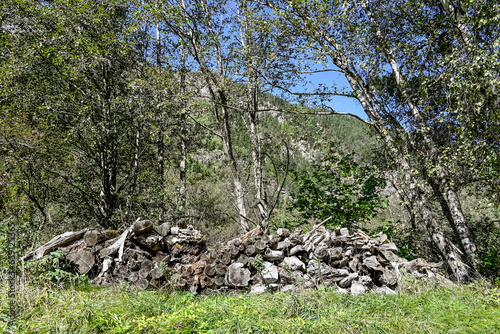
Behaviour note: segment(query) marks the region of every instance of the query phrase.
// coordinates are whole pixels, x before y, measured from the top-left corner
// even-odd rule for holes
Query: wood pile
[[[25,261],[42,257],[57,247],[67,252],[67,259],[77,267],[79,273],[88,275],[92,283],[102,285],[126,282],[139,289],[154,288],[169,286],[194,292],[205,292],[215,290],[245,289],[255,293],[270,290],[287,290],[323,286],[337,286],[339,292],[361,294],[371,289],[385,293],[393,293],[401,278],[402,270],[418,278],[435,278],[441,281],[448,280],[439,274],[440,264],[429,263],[422,259],[407,261],[397,256],[397,248],[382,232],[372,237],[359,230],[351,235],[346,228],[327,229],[320,224],[304,235],[299,229],[293,233],[287,229],[281,228],[273,235],[268,235],[258,228],[239,238],[229,241],[223,250],[208,250],[201,233],[190,226],[171,226],[166,223],[156,227],[149,219],[136,222],[123,232],[86,229],[76,232],[67,232],[54,238],[43,246],[20,259]]]

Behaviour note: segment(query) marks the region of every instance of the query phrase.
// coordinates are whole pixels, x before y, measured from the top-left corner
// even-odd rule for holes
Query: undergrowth
[[[360,296],[341,295],[333,289],[311,289],[293,293],[288,292],[257,295],[244,294],[232,295],[217,293],[201,296],[173,291],[137,291],[125,285],[108,288],[98,288],[83,284],[62,288],[57,285],[34,285],[26,284],[18,287],[17,300],[18,317],[16,323],[18,333],[270,333],[500,333],[500,290],[481,282],[466,286],[452,287],[439,287],[429,283],[406,281],[403,288],[395,295],[385,295],[370,293]],[[8,309],[6,285],[4,281],[0,287],[0,329],[6,330]]]

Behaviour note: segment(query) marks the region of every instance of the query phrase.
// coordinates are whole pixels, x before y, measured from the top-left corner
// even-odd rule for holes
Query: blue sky
[[[306,86],[307,90],[310,92],[321,85],[328,87],[349,88],[347,80],[343,74],[336,72],[319,72],[321,73],[310,74],[307,78],[311,83]],[[348,112],[367,120],[368,118],[361,105],[358,101],[352,98],[340,96],[332,96],[331,101],[326,103],[324,103],[339,112]]]

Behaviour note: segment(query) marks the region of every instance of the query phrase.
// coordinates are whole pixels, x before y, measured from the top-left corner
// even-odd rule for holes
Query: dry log
[[[146,269],[140,269],[138,272],[139,277],[142,279],[146,279],[150,278],[150,271],[149,271]]]
[[[283,241],[278,242],[277,247],[276,245],[276,250],[284,250],[288,249],[291,245],[291,243],[287,240]]]
[[[243,243],[244,243],[248,240],[247,239],[253,236],[257,236],[262,234],[262,230],[261,230],[260,226],[259,226],[254,229],[250,231],[240,238]]]
[[[227,271],[227,266],[221,263],[220,263],[215,266],[215,273],[218,275],[225,275]]]
[[[389,251],[396,253],[398,252],[398,248],[397,247],[394,243],[390,242],[392,243],[383,244],[379,246],[379,248],[380,250]]]
[[[256,250],[255,252],[261,254],[267,247],[268,240],[263,239],[265,238],[261,238],[257,240],[256,241],[254,245]]]
[[[227,266],[231,264],[231,255],[230,257],[229,253],[224,253],[221,258],[220,260],[222,264],[226,265]]]
[[[211,287],[213,284],[213,279],[205,275],[201,275],[199,279],[200,283],[200,287],[203,289],[207,287]]]
[[[36,249],[35,251],[31,252],[24,256],[20,258],[20,261],[28,261],[32,259],[39,259],[55,249],[63,246],[73,241],[78,239],[90,229],[86,228],[76,232],[66,232],[55,237],[48,242]]]
[[[159,251],[164,248],[163,240],[163,236],[152,236],[140,235],[133,239],[137,244],[150,251],[155,252]]]
[[[328,261],[329,256],[329,252],[328,252],[327,248],[316,248],[314,252],[314,256],[319,260],[322,261]]]
[[[61,248],[61,250],[67,253],[73,252],[77,252],[84,249],[87,246],[84,240],[80,239],[66,246]]]
[[[138,272],[134,271],[132,272],[130,272],[127,278],[130,282],[135,282],[139,279],[139,275]]]
[[[215,265],[210,264],[210,265],[205,266],[204,273],[207,276],[214,276],[215,274]]]
[[[378,261],[376,256],[372,256],[365,258],[363,261],[363,265],[368,268],[372,270],[382,270],[382,266],[381,265]]]
[[[343,255],[342,252],[342,248],[340,247],[334,247],[336,248],[332,248],[328,249],[328,255],[331,261],[338,260],[342,259]]]
[[[239,252],[239,247],[237,247],[233,245],[233,246],[228,247],[227,251],[228,251],[231,258],[234,259],[238,256]]]
[[[149,281],[147,279],[143,278],[142,278],[138,280],[134,283],[134,286],[139,290],[143,290],[147,289],[149,285]]]
[[[262,257],[264,260],[269,261],[278,261],[283,260],[284,256],[283,251],[277,250],[267,250],[263,256]]]
[[[288,270],[294,271],[299,270],[305,271],[306,267],[305,264],[296,257],[294,256],[290,257],[288,257],[284,258],[283,263],[283,267],[287,269]]]
[[[162,268],[158,267],[154,267],[150,272],[150,275],[152,279],[158,279],[162,277],[163,277],[164,273]]]
[[[168,223],[163,223],[156,229],[157,233],[164,237],[168,235],[169,234],[171,229],[171,225]]]
[[[103,260],[102,265],[102,269],[98,277],[104,277],[111,267],[113,261],[111,258],[107,257]]]
[[[85,233],[83,238],[85,242],[88,246],[94,246],[104,241],[118,237],[119,233],[120,232],[107,230],[101,231],[95,230],[91,230]]]
[[[159,288],[160,286],[160,281],[161,280],[152,278],[149,282],[149,286],[153,287],[154,288]]]
[[[272,249],[276,249],[276,248],[278,244],[281,240],[281,238],[277,235],[270,235],[269,238],[268,247]]]
[[[236,261],[237,262],[241,263],[245,266],[246,266],[250,263],[251,263],[253,259],[250,258],[244,254],[240,254]]]
[[[236,262],[232,264],[228,267],[227,273],[225,278],[226,284],[236,287],[244,287],[248,286],[248,283],[250,279],[250,271],[241,263]]]
[[[223,284],[224,286],[224,280],[225,282],[224,276],[215,276],[213,280],[214,285],[218,287],[222,286]]]
[[[148,260],[143,260],[145,261],[142,261],[141,265],[141,269],[143,269],[148,272],[152,270],[153,269],[153,265],[152,261]]]
[[[162,252],[163,251],[158,251],[155,256],[154,256],[152,260],[156,263],[159,264],[163,262],[164,263],[168,264],[170,261],[170,257],[169,255]]]
[[[80,251],[67,254],[66,259],[72,263],[78,266],[78,270],[79,274],[86,274],[91,270],[95,263],[95,259],[94,255],[91,251],[87,250],[82,250]]]
[[[264,262],[264,268],[261,273],[263,281],[267,284],[273,283],[277,282],[279,278],[278,267],[273,264],[269,262]]]
[[[338,284],[341,288],[345,288],[349,287],[354,279],[358,278],[359,274],[357,273],[352,273],[350,274],[339,282]]]
[[[100,251],[100,257],[103,258],[111,255],[118,251],[118,262],[122,261],[123,252],[125,244],[127,237],[132,230],[133,225],[132,225],[120,235],[115,242],[108,247],[105,248]]]
[[[304,251],[304,249],[303,245],[299,245],[301,244],[294,246],[290,251],[289,253],[291,257],[292,256]]]
[[[245,250],[245,254],[248,256],[253,256],[256,252],[256,247],[253,245],[250,244],[246,246]]]
[[[142,220],[140,221],[136,221],[132,226],[132,232],[137,236],[142,235],[148,233],[152,231],[154,226],[152,222],[149,220]]]
[[[289,237],[291,235],[291,231],[289,229],[283,228],[278,228],[276,232],[276,233],[279,237],[283,239]]]

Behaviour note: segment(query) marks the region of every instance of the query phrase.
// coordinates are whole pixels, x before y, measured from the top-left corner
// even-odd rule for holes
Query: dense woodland
[[[421,256],[443,261],[452,278],[463,283],[481,275],[495,278],[500,270],[500,173],[499,44],[500,10],[496,1],[371,1],[191,0],[137,1],[115,0],[4,0],[0,5],[0,266],[7,267],[7,247],[19,256],[64,231],[96,226],[121,231],[139,218],[151,219],[156,223],[185,221],[202,231],[212,247],[257,226],[268,228],[309,226],[332,215],[329,225],[361,229],[369,233],[384,231],[400,247],[400,256],[411,258]],[[337,96],[357,100],[367,115],[366,119],[334,108]],[[312,87],[308,82],[311,72],[326,72],[333,78],[328,83]],[[345,78],[347,85],[334,85],[338,76]]]

